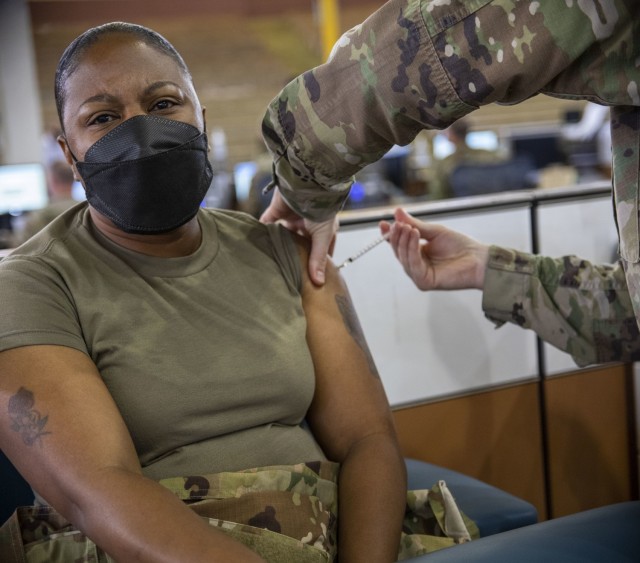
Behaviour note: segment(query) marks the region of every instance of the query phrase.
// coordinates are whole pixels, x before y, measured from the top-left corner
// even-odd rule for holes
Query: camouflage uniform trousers
[[[244,544],[271,563],[324,563],[336,560],[337,502],[337,481],[339,465],[329,462],[313,462],[292,466],[273,466],[243,471],[166,479],[159,481],[215,527]],[[50,507],[22,507],[0,530],[0,559],[5,563],[50,563],[54,562],[109,563],[114,561],[81,532],[74,528]],[[441,480],[429,490],[410,491],[407,496],[407,507],[398,557],[400,561],[470,540],[479,536],[477,528],[473,522],[460,512],[451,493]]]

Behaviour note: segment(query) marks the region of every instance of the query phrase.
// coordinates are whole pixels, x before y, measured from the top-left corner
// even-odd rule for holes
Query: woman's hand
[[[395,254],[407,274],[419,289],[424,291],[439,289],[467,289],[472,288],[483,289],[486,265],[488,261],[489,247],[467,236],[437,224],[422,222],[401,209],[396,209],[394,216],[396,221],[392,224],[383,220],[380,224],[382,234],[390,233],[389,240]]]

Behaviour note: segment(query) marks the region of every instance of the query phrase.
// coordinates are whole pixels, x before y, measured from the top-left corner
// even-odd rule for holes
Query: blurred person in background
[[[504,156],[497,150],[480,149],[470,147],[467,141],[468,134],[470,130],[470,122],[466,119],[460,119],[445,129],[444,134],[449,142],[453,145],[453,152],[440,160],[434,160],[432,179],[429,183],[429,192],[433,199],[439,199],[455,197],[450,181],[451,175],[458,166],[465,164],[494,164],[504,160]]]
[[[14,246],[18,246],[48,225],[52,220],[77,203],[73,196],[74,173],[69,164],[63,160],[55,160],[46,165],[46,174],[49,202],[47,206],[39,210],[28,213],[21,227],[17,226],[14,235]]]

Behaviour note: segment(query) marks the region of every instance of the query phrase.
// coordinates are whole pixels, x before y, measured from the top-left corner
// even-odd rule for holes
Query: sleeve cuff
[[[525,319],[522,313],[524,302],[529,291],[531,276],[536,272],[536,261],[533,255],[517,251],[491,246],[485,277],[482,304],[483,310],[487,318],[495,323],[498,327],[507,322],[512,322],[521,326],[525,326]]]
[[[318,222],[327,220],[335,216],[337,212],[341,210],[349,196],[350,190],[353,180],[338,183],[328,187],[320,185],[309,179],[305,179],[296,174],[286,158],[279,158],[275,166],[275,180],[281,195],[290,208],[299,215],[307,219]]]

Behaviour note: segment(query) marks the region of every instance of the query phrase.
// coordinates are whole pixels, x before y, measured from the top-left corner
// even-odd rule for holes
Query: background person
[[[15,235],[14,245],[18,246],[49,224],[52,220],[77,203],[73,196],[74,173],[72,169],[66,161],[57,160],[50,163],[46,166],[46,177],[49,200],[48,205],[39,210],[28,213],[21,229]]]
[[[265,192],[265,187],[272,181],[272,159],[270,153],[267,151],[261,138],[257,142],[258,151],[253,161],[255,164],[255,170],[250,179],[248,191],[244,200],[240,202],[238,206],[240,210],[249,214],[258,219],[268,207],[271,200],[272,194],[271,190]]]
[[[442,159],[434,161],[432,179],[429,183],[429,193],[433,199],[451,198],[455,196],[450,180],[452,174],[457,167],[463,164],[494,164],[505,160],[505,156],[496,150],[480,149],[470,147],[467,142],[470,125],[467,119],[460,119],[443,131],[446,138],[453,146],[453,152]]]

